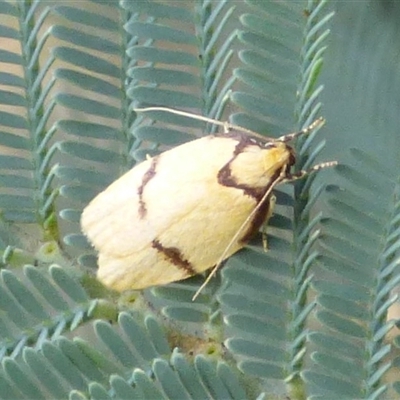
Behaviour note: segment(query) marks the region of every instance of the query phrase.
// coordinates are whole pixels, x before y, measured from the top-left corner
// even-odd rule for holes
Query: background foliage
[[[397,308],[399,226],[399,98],[398,3],[394,1],[335,2],[321,1],[147,1],[69,1],[0,1],[0,238],[1,260],[0,305],[0,399],[64,398],[77,399],[161,398],[180,399],[205,398],[378,399],[399,398]],[[296,168],[307,168],[321,160],[339,160],[340,166],[297,183],[277,188],[277,206],[268,231],[269,253],[264,253],[257,239],[231,259],[195,303],[190,300],[204,277],[198,277],[163,287],[117,295],[101,287],[93,277],[97,258],[79,229],[80,213],[88,201],[137,161],[214,129],[196,121],[160,112],[135,114],[133,106],[160,105],[188,110],[214,118],[227,119],[272,137],[303,127],[322,114],[327,120],[327,126],[295,144],[299,157]]]

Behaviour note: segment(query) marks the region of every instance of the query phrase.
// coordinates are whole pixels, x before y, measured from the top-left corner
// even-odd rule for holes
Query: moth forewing
[[[248,132],[232,132],[221,135],[207,136],[181,145],[140,163],[118,179],[96,197],[83,211],[81,221],[82,229],[99,253],[99,263],[98,277],[105,285],[117,290],[140,289],[181,280],[214,267],[206,283],[219,267],[222,261],[241,249],[271,214],[271,196],[274,186],[283,181],[296,177],[289,172],[294,162],[294,152],[286,143],[287,136],[273,140],[263,140],[256,138]]]

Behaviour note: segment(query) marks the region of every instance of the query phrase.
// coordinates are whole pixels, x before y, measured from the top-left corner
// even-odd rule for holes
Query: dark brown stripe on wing
[[[231,166],[237,156],[243,152],[247,146],[254,145],[258,145],[265,149],[277,147],[274,142],[261,144],[245,136],[237,136],[236,138],[238,142],[236,146],[231,159],[222,167],[218,173],[218,181],[221,185],[238,189],[243,190],[244,194],[251,197],[255,200],[255,207],[260,203],[265,193],[275,186],[280,179],[282,173],[282,169],[290,168],[291,162],[288,166],[284,166],[280,169],[276,170],[266,186],[257,188],[238,182],[232,174]],[[263,202],[258,209],[249,223],[248,228],[244,231],[243,235],[239,240],[240,243],[245,244],[257,233],[264,222],[269,212],[271,194]]]
[[[258,233],[260,228],[264,223],[267,217],[270,207],[270,202],[271,196],[268,197],[257,211],[252,219],[249,223],[248,227],[239,241],[240,243],[245,244],[249,241]]]
[[[262,226],[265,221],[269,211],[270,207],[270,201],[272,192],[264,201],[257,211],[254,215],[249,224],[249,225],[244,234],[240,239],[240,243],[246,244],[249,240],[253,238],[259,231],[260,227]],[[280,179],[280,177],[282,170],[277,170],[271,178],[270,182],[268,186],[264,188],[263,195],[272,187],[276,185]]]
[[[156,166],[158,161],[158,157],[153,157],[151,161],[150,167],[143,176],[142,182],[138,189],[139,203],[139,216],[142,220],[145,217],[147,212],[146,205],[143,199],[143,195],[144,189],[148,182],[155,176],[156,172]]]
[[[257,145],[257,143],[247,137],[243,136],[245,137],[240,137],[239,141],[234,150],[232,158],[219,170],[217,178],[219,184],[227,187],[231,187],[243,190],[244,194],[254,198],[258,203],[265,192],[265,188],[255,188],[244,183],[239,183],[236,179],[232,174],[231,165],[240,153],[241,154],[246,147],[252,145]],[[274,143],[268,143],[261,147],[266,148],[271,148],[276,147]]]
[[[152,242],[152,247],[156,249],[158,252],[162,253],[165,258],[178,268],[184,270],[188,276],[196,275],[197,271],[193,267],[190,262],[185,259],[179,249],[174,247],[164,247],[156,238]]]

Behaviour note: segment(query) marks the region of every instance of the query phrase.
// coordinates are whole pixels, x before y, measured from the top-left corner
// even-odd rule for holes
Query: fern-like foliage
[[[54,173],[51,168],[51,160],[56,148],[48,145],[56,130],[46,128],[55,103],[48,97],[54,82],[53,78],[45,83],[44,78],[52,64],[51,58],[43,65],[39,66],[39,56],[49,36],[48,32],[38,38],[38,33],[49,13],[49,8],[44,8],[37,17],[33,16],[39,4],[13,3],[3,2],[0,11],[2,15],[1,36],[9,43],[15,43],[13,48],[2,48],[0,54],[0,63],[9,67],[0,74],[1,129],[0,144],[3,150],[1,157],[1,172],[0,179],[2,190],[0,202],[3,221],[35,223],[40,227],[40,235],[57,241],[59,233],[55,216],[54,202],[57,192],[52,185]],[[15,24],[19,24],[20,30],[15,29]]]
[[[398,142],[398,53],[393,44],[398,42],[395,2],[369,2],[229,0],[202,0],[167,2],[162,0],[58,2],[0,1],[0,371],[0,399],[64,398],[77,399],[139,398],[194,399],[290,398],[295,399],[382,399],[399,397],[399,337],[394,332],[397,320],[388,318],[397,302],[399,225]],[[79,229],[80,213],[88,201],[129,168],[146,157],[202,135],[217,132],[217,126],[162,111],[140,112],[141,107],[166,106],[232,122],[273,138],[305,127],[321,115],[327,118],[327,128],[298,139],[293,145],[297,155],[296,170],[307,169],[321,160],[338,159],[341,165],[333,172],[328,170],[276,189],[277,204],[267,230],[269,251],[265,252],[257,239],[227,262],[194,303],[191,298],[203,280],[202,276],[143,291],[118,295],[100,287],[93,276],[97,257]],[[324,147],[323,133],[328,131],[329,146]],[[342,151],[350,143],[358,149]]]
[[[330,217],[323,220],[325,233],[319,242],[324,250],[324,255],[319,257],[319,264],[327,273],[325,277],[315,281],[314,285],[319,294],[317,319],[323,324],[325,329],[311,335],[311,340],[319,345],[320,349],[312,355],[316,367],[305,373],[306,380],[317,387],[316,392],[323,397],[327,395],[350,398],[377,398],[387,390],[387,384],[382,378],[390,366],[390,362],[387,358],[392,346],[385,342],[385,337],[394,325],[394,321],[386,320],[387,311],[397,300],[397,295],[391,292],[399,283],[397,250],[398,244],[399,195],[397,177],[388,175],[382,164],[359,150],[353,150],[352,155],[359,163],[359,168],[339,167],[338,171],[347,182],[346,189],[340,189],[336,186],[329,186],[328,190],[331,209]],[[393,199],[386,203],[384,207],[377,206],[373,195],[377,190],[387,199]],[[350,239],[356,237],[357,241]]]
[[[182,354],[176,351],[171,353],[167,340],[155,319],[148,317],[143,321],[123,312],[119,318],[118,326],[114,327],[100,320],[94,325],[97,348],[80,339],[73,341],[64,338],[42,342],[40,350],[26,348],[20,361],[7,358],[3,361],[2,377],[0,381],[0,399],[19,398],[27,399],[38,398],[64,398],[69,395],[71,399],[128,398],[202,399],[206,398],[219,399],[242,399],[245,395],[234,370],[224,363],[216,364],[203,356],[197,356],[192,366]],[[35,378],[41,382],[40,386],[35,385]],[[75,389],[70,391],[69,386]]]
[[[63,85],[68,85],[72,90],[61,90],[55,97],[58,104],[68,109],[79,111],[74,118],[60,118],[56,123],[59,133],[64,135],[64,139],[58,143],[58,149],[68,157],[69,162],[56,165],[55,172],[62,182],[60,193],[76,207],[61,210],[61,217],[70,223],[70,231],[64,237],[64,243],[75,248],[88,249],[87,241],[80,232],[79,223],[81,209],[98,192],[113,180],[122,171],[130,167],[131,162],[128,156],[132,140],[128,131],[130,120],[129,102],[120,94],[124,87],[126,62],[118,56],[124,52],[121,43],[96,36],[82,31],[82,22],[115,36],[119,28],[118,23],[107,15],[107,10],[111,12],[116,5],[104,3],[99,9],[88,11],[74,5],[58,5],[52,10],[58,15],[68,22],[68,26],[61,24],[52,26],[51,32],[61,43],[53,49],[53,54],[56,59],[68,64],[55,70],[55,76]],[[92,266],[96,263],[91,255],[81,254],[77,260],[83,266]],[[103,168],[106,161],[107,167]]]
[[[50,269],[50,275],[40,271],[28,264],[24,269],[23,277],[19,278],[17,274],[5,269],[1,275],[2,280],[0,288],[1,329],[0,354],[1,358],[7,355],[11,358],[16,358],[26,345],[40,347],[44,341],[50,338],[54,339],[67,329],[73,330],[87,319],[95,305],[94,301],[90,299],[82,287],[78,282],[67,275],[63,269],[55,266]]]
[[[238,286],[238,290],[230,289],[221,295],[221,303],[227,307],[226,323],[236,332],[227,340],[227,347],[240,361],[239,365],[244,372],[267,378],[283,379],[294,384],[294,390],[301,391],[298,374],[302,367],[307,332],[306,325],[307,318],[314,305],[307,300],[310,279],[308,273],[316,254],[310,250],[316,237],[313,232],[319,217],[310,218],[310,209],[322,187],[310,191],[312,176],[303,182],[296,184],[294,194],[277,191],[277,211],[270,224],[280,230],[270,231],[270,243],[271,249],[267,255],[256,249],[250,249],[232,260],[233,268],[224,270],[224,275]],[[241,16],[243,28],[238,37],[245,48],[238,53],[244,65],[234,71],[244,88],[232,94],[232,100],[245,111],[234,115],[234,122],[262,132],[282,132],[290,120],[301,128],[310,123],[320,111],[318,96],[322,89],[316,83],[324,50],[323,44],[327,34],[326,25],[332,15],[324,10],[325,2],[312,3],[306,25],[301,23],[304,17],[300,11],[301,3],[274,3],[270,5],[262,2],[249,1],[249,11]],[[315,134],[297,143],[299,168],[308,168],[313,162],[322,146],[311,147]],[[285,27],[284,34],[277,37],[277,25]],[[291,240],[289,231],[294,232]]]

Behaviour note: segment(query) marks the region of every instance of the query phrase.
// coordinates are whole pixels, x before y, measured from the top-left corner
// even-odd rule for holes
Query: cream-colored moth
[[[123,175],[93,199],[83,212],[81,220],[82,230],[98,252],[98,279],[107,286],[116,290],[140,289],[181,280],[215,267],[202,287],[206,284],[223,260],[240,250],[268,219],[272,211],[272,190],[277,184],[300,178],[310,172],[337,164],[332,162],[316,165],[310,171],[290,172],[296,160],[294,151],[287,142],[320,126],[324,121],[320,118],[304,130],[275,139],[267,138],[231,124],[212,120],[199,116],[193,116],[225,127],[226,133],[206,136],[181,145],[142,162]],[[137,111],[162,110],[187,115],[174,109],[152,108]]]

